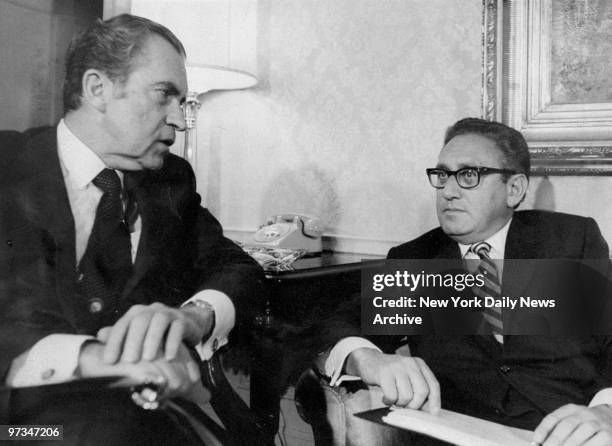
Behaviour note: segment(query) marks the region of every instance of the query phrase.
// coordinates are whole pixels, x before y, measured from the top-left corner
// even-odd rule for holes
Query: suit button
[[[510,370],[511,369],[510,366],[506,365],[501,365],[500,368],[499,368],[502,373],[508,373]]]
[[[494,410],[494,411],[497,416],[501,416],[501,410],[497,409]]]
[[[88,304],[88,308],[90,312],[90,313],[95,314],[101,312],[104,306],[104,303],[102,299],[97,298],[93,298],[89,300]]]

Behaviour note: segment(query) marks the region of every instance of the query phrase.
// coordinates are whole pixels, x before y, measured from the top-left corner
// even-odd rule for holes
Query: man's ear
[[[518,206],[523,200],[527,192],[528,185],[529,181],[524,174],[515,174],[508,179],[506,183],[507,199],[507,203],[508,207],[514,208]]]
[[[107,103],[112,94],[113,83],[106,74],[96,69],[88,69],[84,74],[82,80],[83,101],[100,112],[104,112],[106,109]]]

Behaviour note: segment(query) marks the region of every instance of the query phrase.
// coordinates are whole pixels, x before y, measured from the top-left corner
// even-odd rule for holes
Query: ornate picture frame
[[[483,0],[483,118],[504,122],[522,132],[530,147],[533,175],[579,175],[612,176],[612,43],[608,44],[612,30],[612,3],[580,0]]]

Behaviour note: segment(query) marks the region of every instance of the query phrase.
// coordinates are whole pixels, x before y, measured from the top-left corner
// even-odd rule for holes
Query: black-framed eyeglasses
[[[440,189],[444,188],[450,177],[454,175],[459,186],[464,189],[472,189],[478,186],[483,175],[496,174],[494,173],[507,174],[516,174],[515,170],[486,167],[466,167],[453,171],[441,168],[430,168],[426,169],[430,184],[436,189]]]

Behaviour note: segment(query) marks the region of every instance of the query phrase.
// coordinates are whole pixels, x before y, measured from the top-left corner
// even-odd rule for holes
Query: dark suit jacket
[[[412,354],[423,358],[433,371],[441,383],[443,407],[523,428],[535,428],[544,415],[567,403],[587,404],[598,390],[612,385],[612,338],[601,336],[505,336],[503,346],[494,340],[492,336],[415,336],[409,340]],[[505,250],[505,259],[599,259],[608,266],[608,249],[594,220],[570,215],[538,211],[523,211],[515,213],[509,229]],[[459,246],[438,228],[412,241],[390,249],[388,259],[409,259],[460,258]],[[319,331],[321,349],[330,346],[345,336],[358,335],[359,307],[354,301],[343,314],[334,315],[332,322],[327,321]],[[534,271],[504,268],[502,295],[528,295],[539,279]],[[376,337],[371,339],[389,353],[400,344],[400,337]]]
[[[158,301],[174,306],[179,305],[199,290],[211,288],[224,292],[234,301],[239,322],[250,320],[250,315],[263,293],[263,274],[260,267],[235,244],[223,236],[221,226],[209,212],[200,206],[200,197],[196,192],[194,175],[187,161],[169,154],[161,170],[125,173],[125,187],[137,202],[142,228],[133,274],[118,301],[104,302],[103,312],[91,314],[88,296],[79,295],[76,288],[75,228],[57,153],[56,130],[50,128],[32,135],[13,132],[0,132],[0,147],[4,162],[0,168],[0,201],[2,208],[0,225],[0,377],[4,377],[13,359],[46,335],[53,333],[80,333],[95,334],[100,327],[114,323],[131,305],[152,303]]]

